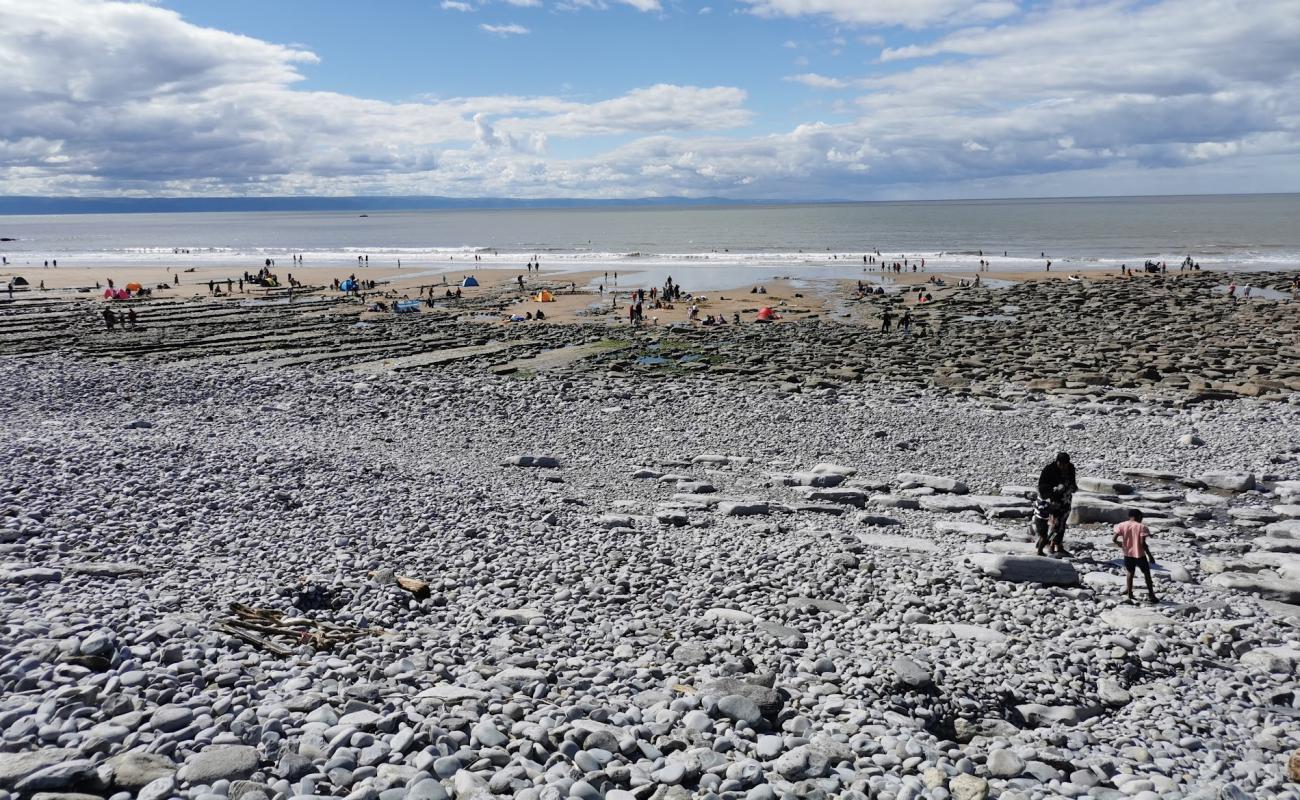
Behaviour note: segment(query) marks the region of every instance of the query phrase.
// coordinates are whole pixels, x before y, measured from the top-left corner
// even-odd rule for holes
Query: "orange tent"
[[[780,318],[771,307],[764,307],[758,312],[757,321],[762,322],[771,322]]]
[[[139,292],[143,288],[141,284],[137,282],[132,282],[125,285],[126,290],[130,292]]]
[[[535,300],[538,302],[554,302],[555,300],[554,295],[548,290],[544,289],[537,293]]]

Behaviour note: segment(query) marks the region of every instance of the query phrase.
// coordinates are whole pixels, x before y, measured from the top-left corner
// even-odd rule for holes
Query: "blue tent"
[[[353,291],[357,285],[353,279],[349,278],[344,280],[340,285],[340,289],[345,292]]]
[[[461,284],[462,287],[478,287],[479,284],[475,277],[471,275],[464,278]]]

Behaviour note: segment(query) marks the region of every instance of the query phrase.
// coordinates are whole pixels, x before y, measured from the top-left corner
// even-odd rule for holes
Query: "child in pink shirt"
[[[1128,512],[1128,521],[1117,524],[1114,528],[1113,542],[1123,548],[1125,567],[1127,576],[1126,593],[1128,602],[1134,602],[1133,587],[1135,569],[1140,568],[1144,576],[1148,592],[1149,603],[1158,603],[1154,589],[1149,565],[1155,562],[1147,541],[1150,534],[1149,529],[1142,523],[1143,515],[1140,510],[1134,509]]]

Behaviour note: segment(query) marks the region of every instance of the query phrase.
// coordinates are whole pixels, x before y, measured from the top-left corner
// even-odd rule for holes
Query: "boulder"
[[[1079,584],[1079,576],[1071,562],[1040,556],[1018,555],[973,554],[966,557],[978,570],[995,579],[1015,582],[1031,582],[1052,585],[1072,586]]]
[[[699,687],[700,695],[713,695],[720,698],[730,695],[739,695],[747,698],[756,703],[766,718],[774,720],[784,704],[782,696],[773,688],[735,678],[718,678]]]
[[[953,800],[987,800],[989,793],[989,785],[986,779],[974,775],[959,773],[948,782],[948,790]]]
[[[906,656],[897,656],[891,664],[891,669],[898,684],[907,687],[918,689],[926,688],[933,683],[933,677],[930,671]]]

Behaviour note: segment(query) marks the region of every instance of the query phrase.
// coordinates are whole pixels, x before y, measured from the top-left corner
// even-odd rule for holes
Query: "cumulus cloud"
[[[529,29],[521,25],[512,23],[508,24],[489,24],[486,23],[478,25],[480,29],[488,33],[504,37],[519,35],[526,35],[530,33]]]
[[[1010,0],[908,0],[901,2],[897,0],[743,0],[757,15],[771,17],[823,16],[839,22],[857,25],[894,25],[918,28],[937,23],[966,23],[999,19],[1014,14],[1018,9],[1017,3]]]
[[[440,6],[443,10],[450,10],[462,12],[471,12],[475,10],[471,4],[457,0],[443,0]]]
[[[841,79],[824,76],[814,73],[803,73],[785,77],[785,81],[799,83],[811,88],[826,89],[840,89],[848,87],[849,83]]]
[[[0,192],[44,194],[396,194],[637,196],[667,194],[802,198],[1018,193],[1102,192],[1275,189],[1300,179],[1300,0],[1071,0],[964,27],[956,21],[977,5],[925,0],[916,5],[941,26],[881,55],[889,62],[859,76],[829,77],[810,72],[786,78],[813,89],[858,89],[838,95],[833,123],[810,120],[785,132],[754,135],[748,93],[740,87],[659,84],[583,101],[553,96],[451,97],[398,103],[301,88],[302,71],[319,61],[313,52],[190,24],[174,12],[151,4],[89,0],[0,1]],[[871,0],[745,0],[761,14],[813,14],[853,25],[886,7]]]

